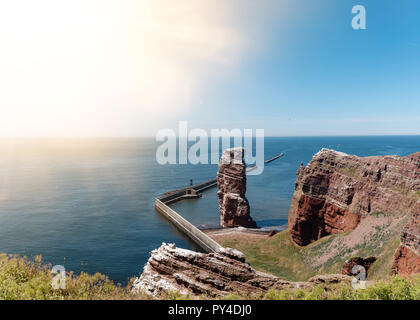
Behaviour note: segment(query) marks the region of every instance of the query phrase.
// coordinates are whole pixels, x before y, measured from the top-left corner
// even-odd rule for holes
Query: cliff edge
[[[400,235],[400,245],[395,255],[391,273],[407,274],[420,272],[420,154],[420,152],[406,157],[387,156],[359,157],[327,149],[323,149],[314,156],[307,166],[301,165],[297,172],[297,178],[289,214],[290,239],[298,246],[306,246],[328,235],[340,234],[349,235],[356,230],[360,233],[359,238],[363,236],[363,229],[374,228],[383,228],[390,233],[398,231]],[[387,217],[381,220],[372,217]]]
[[[158,298],[164,297],[172,292],[177,292],[184,295],[189,295],[194,298],[203,297],[217,298],[233,294],[244,296],[260,295],[265,293],[270,289],[280,290],[301,288],[308,289],[320,284],[326,285],[341,282],[349,284],[351,281],[351,277],[339,274],[326,275],[313,277],[306,282],[297,282],[287,281],[271,275],[257,271],[245,262],[245,256],[239,251],[225,247],[218,253],[205,254],[179,248],[172,244],[163,243],[160,248],[152,251],[151,256],[145,266],[141,276],[134,281],[132,288],[132,293],[143,292]]]

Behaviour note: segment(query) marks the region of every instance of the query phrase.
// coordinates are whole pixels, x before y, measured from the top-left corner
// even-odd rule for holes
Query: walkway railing
[[[155,208],[169,220],[179,229],[184,233],[206,252],[218,252],[223,247],[203,232],[189,222],[160,200],[156,198],[155,204]]]

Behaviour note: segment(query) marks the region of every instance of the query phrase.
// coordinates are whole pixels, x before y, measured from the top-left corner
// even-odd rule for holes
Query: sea
[[[106,274],[111,280],[125,285],[130,278],[140,275],[152,251],[163,243],[175,243],[178,247],[199,250],[194,244],[154,210],[154,199],[163,192],[188,186],[191,178],[195,184],[215,177],[218,166],[214,164],[181,164],[161,165],[156,161],[156,150],[160,143],[151,138],[1,138],[0,143],[0,253],[25,255],[30,258],[41,254],[44,262],[53,265],[63,265],[68,271]],[[420,151],[420,136],[358,136],[349,137],[266,137],[264,144],[265,159],[284,153],[283,157],[265,165],[263,174],[247,176],[247,197],[250,203],[251,215],[260,227],[287,227],[287,217],[296,177],[296,172],[301,163],[307,164],[315,153],[324,147],[359,156],[388,155],[404,156]],[[217,190],[214,188],[204,192],[202,199],[183,201],[175,204],[172,208],[198,227],[217,227],[219,222]]]

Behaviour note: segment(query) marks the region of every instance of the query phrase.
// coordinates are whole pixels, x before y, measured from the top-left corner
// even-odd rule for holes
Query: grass
[[[386,277],[389,273],[392,267],[394,255],[397,249],[400,245],[400,236],[395,236],[389,240],[384,244],[383,249],[381,254],[377,256],[377,260],[371,265],[369,269],[368,274],[369,279],[376,280],[382,279]]]
[[[356,169],[354,168],[344,167],[346,168],[339,168],[338,170],[343,174],[350,177],[356,177],[358,173]]]
[[[130,285],[124,288],[115,284],[102,274],[89,275],[85,273],[76,276],[71,272],[67,274],[66,283],[66,289],[54,290],[51,285],[52,277],[50,265],[43,265],[40,255],[33,260],[13,255],[0,254],[0,300],[113,300],[152,299],[144,293],[134,294],[129,291]],[[281,290],[281,291],[270,290],[264,294],[248,296],[231,295],[221,298],[225,300],[253,299],[276,300],[324,300],[328,299],[351,300],[379,300],[420,299],[420,275],[410,278],[406,278],[398,276],[384,280],[378,281],[369,286],[364,290],[355,290],[349,285],[344,283],[325,286],[320,285],[310,289]],[[192,298],[176,292],[170,292],[161,299],[174,300],[187,300]],[[275,242],[284,242],[283,237],[278,237]],[[301,262],[298,257],[294,263],[298,266]],[[294,250],[288,247],[289,253]],[[209,297],[200,297],[205,300]]]
[[[296,281],[302,281],[316,275],[316,270],[312,269],[305,261],[304,256],[305,248],[300,248],[293,244],[288,235],[288,230],[284,230],[273,237],[251,243],[241,240],[240,238],[221,241],[220,245],[237,249],[245,254],[247,262],[251,264],[255,269],[273,274],[287,280]]]
[[[382,215],[382,216],[386,216],[386,214],[384,212],[380,211],[376,211],[372,213],[372,215],[378,217]]]
[[[377,259],[368,272],[368,280],[377,280],[386,278],[388,276],[391,269],[394,255],[400,244],[400,237],[399,232],[396,232],[398,228],[388,233],[383,226],[375,226],[375,232],[369,234],[369,238],[362,243],[350,248],[346,250],[340,249],[339,253],[325,263],[318,271],[318,273],[341,273],[343,263],[348,259],[354,257],[362,257],[375,256]],[[318,251],[327,250],[324,245],[320,244],[315,244],[315,246],[319,247]],[[318,254],[312,250],[308,252],[312,256]]]
[[[277,290],[270,290],[266,293],[261,295],[248,296],[230,295],[223,298],[223,300],[312,300],[420,300],[420,275],[409,277],[396,276],[367,285],[366,289],[353,289],[351,285],[343,283],[326,285],[318,285],[313,288],[309,289]]]
[[[410,278],[398,276],[385,280],[378,281],[364,289],[355,290],[350,285],[341,283],[342,284],[331,285],[326,287],[319,285],[311,289],[304,290],[300,289],[292,290],[282,290],[280,291],[270,290],[265,294],[264,299],[269,300],[420,300],[420,276],[418,275],[414,277]]]
[[[341,247],[341,242],[337,241],[342,237],[346,237],[348,233],[342,234],[330,235],[322,238],[315,242],[304,247],[297,247],[290,239],[288,229],[284,230],[271,238],[262,239],[257,241],[247,241],[240,236],[219,241],[221,245],[237,249],[244,253],[248,263],[257,270],[270,273],[287,280],[296,281],[306,281],[311,277],[318,274],[341,273],[343,264],[349,258],[358,256],[363,257],[374,255],[377,259],[368,272],[368,280],[377,280],[387,278],[391,269],[394,254],[398,247],[400,242],[399,235],[400,226],[397,227],[392,230],[385,230],[384,226],[381,225],[374,228],[374,232],[369,234],[369,237],[363,242],[351,247]],[[321,264],[317,262],[319,258],[332,249],[337,249],[338,254],[333,255]],[[400,225],[405,225],[403,220]]]
[[[86,272],[79,275],[75,275],[71,272],[66,274],[66,289],[53,289],[51,284],[53,276],[51,273],[51,266],[42,264],[42,260],[41,256],[37,256],[34,260],[30,260],[25,257],[20,257],[16,255],[12,255],[0,254],[0,300],[95,300],[110,299],[114,300],[125,299],[151,299],[144,293],[132,294],[129,289],[129,284],[126,288],[115,284],[104,275],[97,273],[89,276]]]

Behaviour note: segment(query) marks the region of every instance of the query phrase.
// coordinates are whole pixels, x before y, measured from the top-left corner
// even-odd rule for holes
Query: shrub
[[[376,282],[364,289],[360,289],[354,290],[349,284],[336,284],[324,287],[319,285],[311,289],[280,290],[282,291],[269,290],[263,298],[267,300],[283,300],[287,299],[294,300],[375,300],[420,300],[420,275],[410,278],[399,276],[395,276],[387,280],[383,280]]]
[[[71,300],[102,299],[151,299],[146,295],[141,293],[137,295],[131,293],[128,286],[124,288],[119,285],[116,285],[104,275],[97,273],[93,275],[89,275],[83,272],[79,275],[75,275],[71,272],[66,274],[66,288],[57,290],[53,289],[51,284],[52,280],[51,265],[43,265],[41,256],[37,256],[32,260],[14,255],[0,254],[0,300],[49,300],[54,299],[63,300],[67,299]]]
[[[14,255],[0,254],[0,300],[6,299],[11,300],[72,300],[131,299],[152,299],[144,293],[134,294],[130,292],[131,282],[125,287],[115,284],[104,275],[97,273],[92,275],[82,272],[79,276],[70,272],[66,274],[66,288],[55,290],[51,286],[52,277],[50,265],[43,265],[41,256],[37,256],[32,260]],[[291,300],[420,300],[420,275],[409,278],[398,276],[375,282],[364,289],[355,290],[348,284],[341,283],[326,286],[320,285],[310,289],[278,290],[270,290],[264,295],[255,294],[248,297],[233,295],[222,298],[235,300],[242,299]],[[178,300],[192,299],[190,295],[183,295],[178,292],[169,292],[163,299]],[[203,299],[209,299],[203,295]]]

